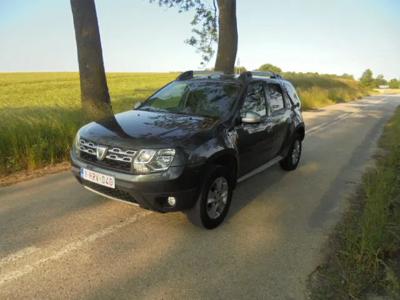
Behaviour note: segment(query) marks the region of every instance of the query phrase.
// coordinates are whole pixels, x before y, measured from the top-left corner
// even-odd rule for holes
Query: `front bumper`
[[[78,181],[83,185],[97,192],[113,198],[138,204],[144,208],[161,212],[179,211],[189,209],[195,205],[201,182],[200,180],[204,172],[204,166],[193,166],[171,167],[165,172],[142,175],[137,175],[119,172],[97,166],[92,163],[81,160],[71,151],[71,158],[72,172]],[[115,189],[102,186],[85,180],[80,177],[80,168],[84,168],[107,175],[115,177]],[[168,204],[167,198],[171,196],[176,198],[176,203],[173,207]]]

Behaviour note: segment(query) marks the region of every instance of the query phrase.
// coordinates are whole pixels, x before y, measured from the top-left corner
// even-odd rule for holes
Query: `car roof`
[[[236,78],[232,77],[217,78],[213,77],[196,77],[194,78],[193,78],[185,80],[185,81],[190,82],[212,82],[227,83],[234,84],[238,85],[244,83]]]
[[[201,81],[214,82],[220,82],[238,84],[242,85],[246,85],[252,82],[262,81],[264,82],[271,83],[280,84],[287,81],[282,77],[278,74],[270,72],[248,71],[244,72],[240,74],[230,75],[226,75],[220,72],[208,71],[188,71],[181,74],[176,80],[181,81],[197,82]]]

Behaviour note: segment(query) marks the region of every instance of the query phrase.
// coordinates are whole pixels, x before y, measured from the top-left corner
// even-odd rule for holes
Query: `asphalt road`
[[[362,173],[376,149],[376,142],[386,122],[400,102],[400,96],[376,96],[350,103],[334,105],[318,111],[304,113],[307,131],[301,164],[296,171],[287,173],[276,166],[240,184],[235,192],[230,215],[223,226],[213,231],[206,231],[191,225],[181,213],[161,214],[149,212],[134,206],[102,198],[83,189],[68,172],[44,177],[0,189],[0,299],[60,299],[64,298],[105,299],[240,299],[301,299],[306,297],[306,279],[322,259],[324,245],[328,235],[346,207],[347,197],[353,193]]]

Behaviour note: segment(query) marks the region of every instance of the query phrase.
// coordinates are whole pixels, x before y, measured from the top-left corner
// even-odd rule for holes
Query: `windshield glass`
[[[240,87],[238,85],[230,83],[212,82],[197,82],[175,81],[165,87],[152,96],[145,102],[141,105],[139,109],[153,111],[163,111],[175,113],[213,117],[222,117],[225,113],[230,111],[239,92]]]

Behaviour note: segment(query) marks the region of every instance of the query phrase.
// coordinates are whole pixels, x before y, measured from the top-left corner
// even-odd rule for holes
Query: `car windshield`
[[[156,93],[152,96],[140,106],[139,110],[158,111],[162,111],[183,114],[220,118],[226,113],[230,111],[239,93],[240,86],[236,84],[230,83],[203,81],[198,82],[188,81],[174,81]]]

